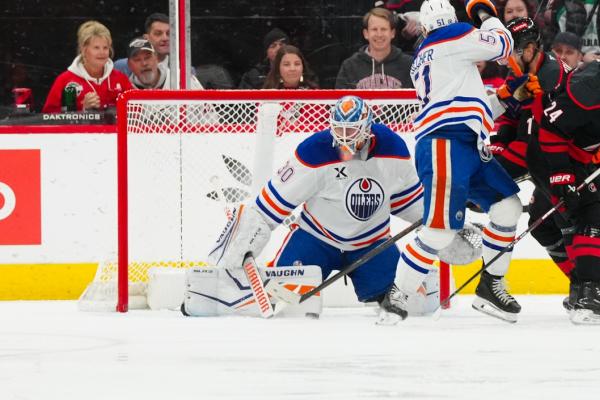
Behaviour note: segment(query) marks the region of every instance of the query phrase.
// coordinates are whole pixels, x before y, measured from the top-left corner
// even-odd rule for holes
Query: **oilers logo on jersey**
[[[371,218],[382,206],[384,198],[384,192],[382,186],[375,180],[371,178],[359,178],[349,185],[345,196],[346,202],[346,208],[349,214],[354,218],[360,221],[365,221]]]

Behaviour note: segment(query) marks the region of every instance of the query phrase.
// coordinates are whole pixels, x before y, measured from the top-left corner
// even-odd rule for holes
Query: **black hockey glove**
[[[571,217],[578,206],[580,197],[577,188],[575,176],[572,172],[559,172],[551,175],[550,178],[550,185],[552,196],[552,203],[557,204],[560,199],[564,200],[564,207],[559,208],[559,212],[565,212]]]

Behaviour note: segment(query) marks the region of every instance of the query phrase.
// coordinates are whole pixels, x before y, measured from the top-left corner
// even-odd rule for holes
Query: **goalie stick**
[[[319,285],[307,292],[301,295],[291,291],[278,284],[273,281],[269,281],[265,288],[270,295],[287,303],[294,304],[300,304],[332,284],[336,281],[352,272],[365,263],[389,248],[393,245],[400,239],[416,229],[422,224],[422,218],[415,222],[403,230],[376,247],[364,254],[359,258],[333,276],[325,280]]]
[[[512,250],[516,244],[528,234],[544,222],[551,215],[564,205],[565,202],[562,198],[556,205],[549,210],[542,216],[535,221],[524,231],[519,235],[510,243],[492,258],[488,263],[484,263],[481,268],[457,289],[436,308],[433,315],[434,320],[438,320],[440,318],[443,307],[455,296],[461,291],[478,276],[503,255],[507,252]],[[578,193],[586,186],[590,184],[594,179],[600,175],[600,168],[597,169],[584,180],[576,189]]]
[[[263,318],[269,318],[274,315],[274,311],[260,275],[259,270],[252,253],[248,252],[244,257],[242,265],[251,288],[255,300],[259,309],[260,313]],[[226,217],[229,219],[231,215],[230,209],[223,189],[219,177],[215,175],[209,180],[214,189],[220,201],[224,206]]]

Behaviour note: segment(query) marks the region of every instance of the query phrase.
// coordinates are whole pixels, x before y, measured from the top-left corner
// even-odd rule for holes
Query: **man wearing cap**
[[[283,44],[289,44],[289,36],[279,28],[275,28],[266,34],[263,40],[263,43],[266,55],[265,59],[256,65],[242,76],[239,89],[262,89],[266,78],[271,68],[271,65],[278,51]]]
[[[159,63],[157,54],[152,44],[146,39],[142,37],[134,39],[130,42],[127,50],[128,58],[128,66],[131,72],[129,79],[135,88],[140,89],[170,89],[169,70],[163,63]],[[190,81],[191,89],[203,89],[196,77],[192,75]]]
[[[169,38],[170,25],[168,16],[161,13],[154,13],[147,17],[144,25],[145,31],[143,37],[152,43],[159,61],[163,65],[168,68],[168,57],[170,49]],[[116,69],[128,76],[132,73],[128,65],[128,58],[121,58],[114,62],[115,69]]]
[[[559,32],[555,37],[552,43],[551,49],[555,56],[568,65],[571,69],[575,69],[579,65],[583,58],[583,55],[581,51],[582,45],[582,41],[580,37],[571,32]]]

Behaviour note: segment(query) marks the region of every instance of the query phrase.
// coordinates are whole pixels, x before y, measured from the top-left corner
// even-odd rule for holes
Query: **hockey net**
[[[119,220],[118,254],[111,260],[102,260],[94,281],[82,298],[92,310],[97,303],[104,309],[127,311],[129,306],[145,305],[136,296],[143,298],[150,268],[186,268],[203,264],[205,256],[225,223],[227,210],[239,203],[252,198],[273,172],[291,156],[296,146],[311,134],[328,128],[330,108],[343,95],[350,93],[364,98],[372,109],[375,122],[384,123],[412,143],[412,121],[418,110],[418,103],[413,90],[387,91],[275,91],[130,91],[121,97],[118,104],[118,167],[119,191],[118,198]],[[281,226],[276,230],[270,243],[263,253],[264,262],[273,257],[288,228]]]

